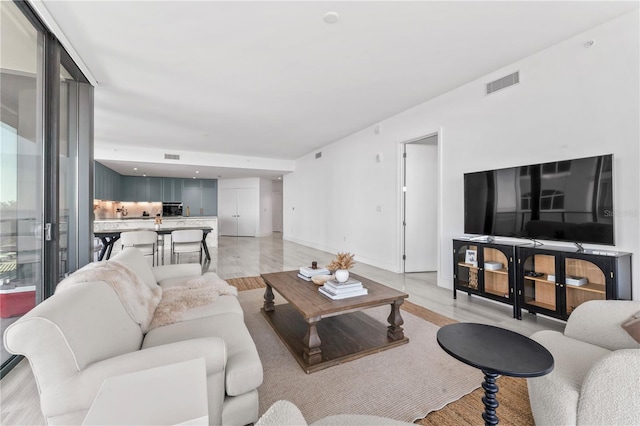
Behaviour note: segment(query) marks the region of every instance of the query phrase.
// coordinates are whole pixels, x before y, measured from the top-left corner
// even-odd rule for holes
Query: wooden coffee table
[[[401,326],[404,322],[400,313],[400,306],[409,295],[355,274],[349,274],[354,278],[361,281],[368,290],[368,294],[341,300],[331,300],[319,293],[318,286],[297,277],[298,271],[261,274],[267,286],[264,296],[264,306],[261,310],[263,315],[305,371],[310,373],[384,350],[408,343],[409,339],[405,337]],[[390,304],[388,327],[361,311],[365,309]],[[290,303],[274,305],[274,289]]]

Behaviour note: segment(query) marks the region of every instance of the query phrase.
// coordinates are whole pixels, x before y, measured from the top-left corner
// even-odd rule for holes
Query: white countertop
[[[95,219],[93,223],[100,222],[126,222],[138,220],[143,221],[153,221],[156,217],[127,217],[120,219],[115,218],[105,219]],[[162,217],[163,222],[169,221],[182,220],[194,220],[213,219],[217,219],[217,216],[169,216],[167,217]]]
[[[207,234],[206,241],[207,245],[217,248],[218,240],[218,220],[217,216],[191,216],[187,217],[181,216],[171,216],[162,219],[162,226],[174,228],[193,227],[205,226],[213,228],[211,233]],[[155,227],[155,216],[150,218],[107,219],[94,220],[93,228],[94,232],[119,230],[146,229],[153,230]]]

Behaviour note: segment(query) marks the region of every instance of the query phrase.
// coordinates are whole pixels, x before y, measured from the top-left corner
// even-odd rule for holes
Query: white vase
[[[341,269],[335,271],[335,280],[341,283],[346,282],[349,278],[349,271],[347,270]]]

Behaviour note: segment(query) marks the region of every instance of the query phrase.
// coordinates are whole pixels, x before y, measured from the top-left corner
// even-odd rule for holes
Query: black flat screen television
[[[469,173],[464,174],[464,233],[471,234],[610,245],[614,245],[613,182],[613,154]]]

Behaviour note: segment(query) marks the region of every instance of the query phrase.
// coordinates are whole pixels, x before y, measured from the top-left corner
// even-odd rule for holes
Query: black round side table
[[[482,386],[485,391],[485,395],[482,400],[486,409],[482,415],[486,425],[497,425],[499,420],[496,414],[498,403],[496,396],[498,389],[496,378],[500,375],[525,378],[542,376],[547,374],[553,370],[554,362],[553,357],[549,351],[540,344],[525,336],[508,330],[486,324],[466,323],[455,323],[440,328],[437,334],[437,340],[440,346],[450,355],[462,362],[481,370],[485,376]]]

